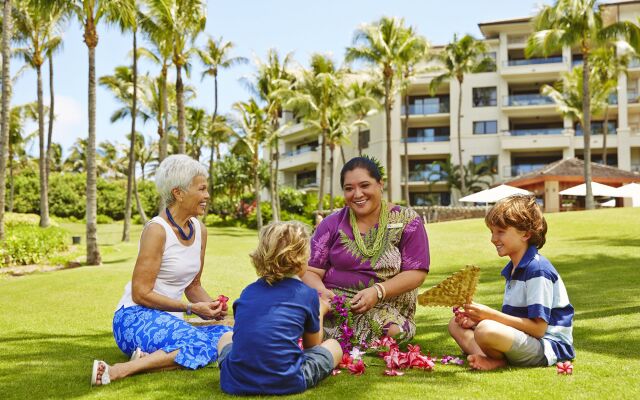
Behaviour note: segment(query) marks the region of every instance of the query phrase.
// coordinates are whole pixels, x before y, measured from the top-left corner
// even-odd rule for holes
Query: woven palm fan
[[[434,306],[457,307],[471,303],[479,280],[480,268],[472,265],[468,265],[463,269],[455,273],[437,285],[427,290],[418,296],[418,303],[423,306]]]

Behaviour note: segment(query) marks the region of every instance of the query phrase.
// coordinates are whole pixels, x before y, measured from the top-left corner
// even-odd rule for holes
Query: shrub
[[[97,223],[100,224],[110,224],[114,222],[114,220],[110,217],[106,215],[100,214],[98,215],[97,216]]]
[[[7,229],[6,239],[4,248],[0,248],[0,266],[36,264],[44,261],[50,256],[57,252],[66,250],[68,246],[69,235],[67,231],[61,228],[53,226],[46,228],[42,228],[32,225],[20,224]]]

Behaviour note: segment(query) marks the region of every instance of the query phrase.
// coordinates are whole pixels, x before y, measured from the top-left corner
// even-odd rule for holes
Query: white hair
[[[208,173],[205,167],[197,161],[186,155],[179,154],[177,155],[172,155],[164,159],[156,170],[156,186],[162,202],[166,207],[176,202],[171,190],[177,188],[186,191],[189,187],[196,176],[201,176],[208,177]]]

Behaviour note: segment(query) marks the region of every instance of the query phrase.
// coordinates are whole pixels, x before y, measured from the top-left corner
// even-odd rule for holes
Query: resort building
[[[394,200],[403,199],[402,172],[404,149],[401,132],[404,110],[408,111],[408,130],[409,192],[412,205],[448,205],[456,194],[451,193],[440,171],[432,163],[450,158],[453,164],[492,161],[493,183],[509,181],[554,162],[575,157],[582,158],[584,146],[581,127],[570,119],[562,116],[551,99],[540,94],[541,86],[557,82],[563,73],[582,62],[578,49],[565,48],[549,57],[525,58],[524,51],[527,39],[532,32],[531,17],[479,23],[479,27],[491,57],[495,57],[495,70],[467,75],[462,86],[461,125],[462,160],[458,159],[457,143],[458,99],[459,88],[456,81],[446,82],[432,96],[428,89],[429,82],[436,74],[418,76],[410,85],[408,105],[397,95],[392,115],[392,195]],[[617,92],[609,99],[607,147],[607,164],[632,172],[640,173],[640,62],[633,60],[626,75],[620,75]],[[280,146],[279,180],[282,184],[308,190],[317,190],[320,174],[320,134],[299,123],[292,126],[283,134]],[[360,153],[373,156],[386,163],[385,117],[382,111],[367,118],[369,128],[353,134],[350,143],[342,147],[346,160]],[[620,20],[637,21],[640,16],[640,1],[622,1],[605,4],[605,22]],[[592,161],[601,162],[603,150],[603,115],[595,114],[593,118],[591,143]],[[341,148],[335,148],[334,192],[339,194],[339,171],[342,164]],[[329,192],[329,176],[326,176],[325,193]],[[293,117],[285,113],[284,119],[289,120]]]

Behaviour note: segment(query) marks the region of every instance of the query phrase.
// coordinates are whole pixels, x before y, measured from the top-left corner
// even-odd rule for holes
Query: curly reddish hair
[[[513,195],[499,201],[493,206],[485,217],[485,224],[489,227],[497,227],[505,229],[509,227],[512,227],[520,231],[529,233],[531,236],[528,241],[529,245],[535,245],[538,249],[542,248],[546,240],[547,224],[540,208],[536,201],[536,197],[532,195]]]

